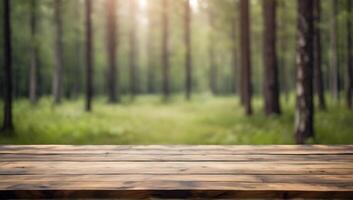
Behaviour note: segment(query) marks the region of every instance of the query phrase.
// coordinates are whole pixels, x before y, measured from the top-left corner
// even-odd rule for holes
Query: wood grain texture
[[[294,146],[289,145],[279,146],[172,146],[159,145],[145,146],[61,146],[57,145],[23,146],[6,145],[0,147],[0,198],[4,199],[13,198],[157,198],[353,198],[353,145],[339,146],[313,145],[305,146]]]

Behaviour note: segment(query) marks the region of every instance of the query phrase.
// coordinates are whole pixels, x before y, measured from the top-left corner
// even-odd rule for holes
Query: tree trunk
[[[236,94],[239,92],[237,90],[240,88],[236,87],[238,86],[237,81],[238,80],[237,77],[239,64],[238,60],[239,54],[238,56],[237,41],[237,27],[239,26],[238,23],[238,19],[236,15],[235,14],[232,23],[231,37],[232,39],[232,93],[233,91],[235,95]],[[237,1],[235,1],[234,4],[235,8],[237,8],[239,6]],[[240,91],[242,90],[238,90]]]
[[[331,82],[332,94],[335,101],[339,101],[339,80],[338,61],[338,57],[337,53],[338,49],[337,38],[337,28],[338,28],[337,24],[337,20],[338,4],[337,0],[332,0],[332,9],[333,7],[332,18],[331,37]]]
[[[137,49],[136,45],[136,22],[137,24],[136,17],[136,0],[130,0],[130,27],[130,31],[129,35],[130,35],[129,41],[130,45],[129,59],[130,67],[130,86],[131,100],[135,100],[134,99],[138,91],[137,84],[137,76],[136,78],[137,72],[137,57],[136,53]]]
[[[81,5],[80,0],[75,0],[75,25],[76,23],[75,32],[75,51],[76,49],[75,68],[74,73],[77,74],[82,74],[83,72],[82,66],[83,68],[82,61],[82,53],[81,34],[81,9]],[[77,98],[80,94],[80,93],[82,86],[82,80],[81,76],[80,76],[76,78],[74,83],[72,87],[72,91],[74,98]]]
[[[296,142],[299,144],[303,144],[307,138],[314,136],[313,117],[314,117],[313,96],[313,74],[314,70],[313,63],[313,33],[314,29],[313,22],[313,6],[314,0],[298,0],[298,32],[297,53],[297,98],[295,124],[295,128]]]
[[[185,64],[186,80],[185,84],[186,88],[186,99],[189,100],[191,99],[192,87],[192,65],[191,46],[191,13],[190,0],[186,0],[185,3],[185,17],[184,15],[185,43],[186,50],[185,59]]]
[[[288,44],[288,32],[287,34],[288,29],[287,24],[288,24],[287,19],[287,6],[286,1],[277,1],[279,9],[281,13],[281,16],[279,16],[279,23],[278,27],[280,27],[276,30],[280,30],[280,36],[278,36],[278,41],[279,45],[278,46],[280,50],[279,53],[280,56],[278,61],[280,82],[280,91],[284,93],[285,99],[287,102],[289,99],[289,94],[290,90],[289,85],[290,76],[289,71],[289,65],[287,60]]]
[[[55,28],[56,28],[55,33],[55,39],[56,37],[55,44],[55,57],[53,81],[53,93],[54,103],[57,104],[61,103],[62,89],[62,83],[63,63],[63,44],[62,34],[63,30],[62,19],[62,0],[55,0],[54,3],[54,8]]]
[[[314,0],[314,17],[315,21],[314,26],[314,80],[315,90],[318,98],[319,108],[321,110],[326,110],[326,104],[324,94],[324,87],[321,62],[321,31],[320,27],[321,19],[321,0]]]
[[[347,0],[347,8],[348,12],[347,25],[347,50],[348,56],[347,54],[348,63],[348,67],[347,65],[348,71],[348,78],[347,97],[347,104],[348,108],[352,109],[352,105],[353,87],[353,58],[352,39],[352,14],[353,4],[351,0]]]
[[[281,113],[279,97],[279,90],[278,71],[277,60],[276,43],[277,39],[276,34],[276,8],[277,4],[276,0],[267,0],[263,2],[263,6],[264,28],[264,64],[265,68],[264,73],[264,85],[265,113],[266,115],[279,114]]]
[[[11,5],[10,0],[5,0],[3,1],[4,5],[4,18],[3,16],[4,21],[3,25],[4,25],[4,76],[4,84],[5,88],[4,95],[4,115],[2,131],[9,131],[13,130],[12,111],[12,57],[11,34]]]
[[[155,54],[156,56],[155,47],[155,43],[154,30],[156,26],[156,23],[154,5],[150,2],[148,9],[148,19],[149,23],[148,30],[147,49],[148,56],[147,83],[147,90],[149,94],[152,94],[156,92],[156,89],[155,84],[156,78],[155,73],[156,69]]]
[[[212,10],[212,9],[209,5],[208,10],[209,30],[209,52],[210,72],[210,85],[211,91],[215,96],[218,92],[218,72],[216,60],[215,42],[214,35],[215,28],[214,21],[214,16]]]
[[[89,113],[92,109],[93,87],[93,43],[92,38],[93,40],[92,23],[92,0],[85,0],[85,14],[86,22],[85,20],[86,27],[85,25],[86,31],[86,82],[86,97],[85,110]]]
[[[108,61],[108,65],[109,63],[108,72],[108,84],[109,102],[114,103],[118,102],[120,98],[119,97],[119,93],[118,89],[117,84],[119,81],[119,76],[117,76],[118,68],[118,66],[116,60],[116,56],[118,48],[117,47],[117,40],[116,38],[117,32],[118,34],[116,24],[117,24],[116,17],[117,17],[116,12],[116,0],[108,0],[106,1],[107,17],[107,39]]]
[[[162,20],[162,32],[163,30],[162,37],[162,55],[163,75],[163,91],[164,99],[168,101],[170,94],[170,72],[169,53],[169,0],[163,0]]]
[[[38,96],[37,92],[38,92],[37,82],[38,78],[37,79],[38,71],[38,51],[37,30],[37,15],[36,17],[37,10],[37,1],[35,0],[31,0],[31,14],[30,18],[31,32],[31,43],[32,41],[31,50],[31,61],[29,83],[29,97],[32,104],[38,103],[37,102]]]
[[[240,0],[240,39],[241,59],[240,57],[241,63],[241,71],[240,76],[242,85],[244,106],[245,106],[245,111],[247,115],[252,115],[252,105],[251,101],[252,95],[251,72],[251,60],[250,39],[251,35],[250,30],[250,14],[249,1],[247,0]]]

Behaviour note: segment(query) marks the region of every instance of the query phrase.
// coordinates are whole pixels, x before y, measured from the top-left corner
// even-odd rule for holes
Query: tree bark
[[[162,21],[162,55],[163,75],[163,90],[164,100],[168,100],[170,95],[170,71],[169,50],[169,0],[163,0]]]
[[[347,9],[348,13],[347,24],[347,50],[348,56],[347,54],[348,63],[347,61],[348,74],[347,72],[348,78],[347,97],[347,104],[348,108],[352,109],[352,105],[353,87],[353,58],[352,39],[352,18],[353,18],[352,14],[353,4],[351,0],[347,0]]]
[[[2,131],[9,131],[13,130],[12,107],[12,55],[11,32],[11,5],[10,0],[5,0],[3,1],[4,9],[4,15],[3,17],[4,21],[3,25],[5,26],[3,28],[4,32],[4,84],[5,88],[4,95],[4,111],[3,113],[4,115]]]
[[[326,103],[324,95],[324,90],[323,75],[321,61],[321,31],[320,27],[321,19],[321,0],[314,0],[314,17],[315,21],[314,26],[314,84],[316,93],[318,98],[319,108],[321,110],[326,110]]]
[[[314,0],[298,0],[298,30],[297,55],[297,101],[296,105],[295,128],[296,142],[299,144],[303,144],[307,138],[314,136],[313,117],[314,119],[313,94],[313,71],[314,73],[313,64],[313,33],[314,29],[313,20],[313,12]]]
[[[266,115],[279,114],[281,113],[279,97],[279,88],[278,73],[277,58],[276,45],[277,37],[276,30],[277,32],[276,21],[276,10],[277,4],[276,0],[264,0],[263,3],[264,30],[264,64],[265,68],[264,73],[264,85],[265,113]]]
[[[62,90],[62,85],[63,63],[63,42],[62,35],[63,31],[62,18],[62,0],[55,0],[54,3],[54,8],[55,28],[56,28],[55,33],[55,60],[54,65],[53,86],[53,92],[54,104],[60,104],[61,102]]]
[[[117,37],[117,22],[116,17],[117,19],[116,10],[116,0],[107,0],[106,2],[107,16],[107,40],[108,62],[109,65],[108,70],[108,85],[109,101],[110,103],[114,103],[118,102],[120,98],[118,89],[119,89],[118,85],[119,81],[119,76],[117,76],[118,70],[119,72],[118,67],[116,59],[117,49],[118,51],[117,44],[118,46]]]
[[[218,93],[218,69],[216,61],[215,41],[214,36],[215,27],[214,22],[214,15],[212,11],[212,9],[209,5],[208,9],[208,13],[209,31],[209,53],[210,71],[210,88],[213,95],[219,94]]]
[[[252,107],[251,98],[252,100],[252,95],[251,72],[251,52],[250,48],[251,42],[250,37],[250,14],[249,1],[247,0],[240,0],[240,39],[241,59],[240,57],[241,63],[241,70],[240,77],[242,85],[242,90],[243,98],[245,109],[246,114],[251,116],[253,112]]]
[[[189,100],[191,99],[192,87],[192,68],[191,43],[191,13],[190,0],[185,0],[185,17],[184,15],[185,43],[186,50],[185,59],[185,64],[186,80],[185,84],[186,94],[186,99]]]
[[[93,87],[93,45],[92,18],[92,0],[85,0],[85,13],[86,43],[86,59],[85,57],[86,63],[86,95],[85,110],[89,113],[92,109]]]
[[[129,35],[130,35],[129,41],[130,45],[129,59],[130,67],[130,86],[131,100],[135,100],[134,99],[138,91],[137,85],[137,55],[136,53],[137,49],[136,44],[137,46],[136,39],[136,22],[137,24],[136,17],[136,0],[130,0],[130,21],[130,31]]]
[[[337,53],[338,49],[337,38],[337,28],[338,28],[337,24],[337,20],[338,4],[337,0],[332,0],[332,6],[333,10],[332,15],[331,40],[331,81],[332,95],[335,101],[339,101],[339,78],[338,61],[338,57]]]
[[[31,32],[31,40],[32,44],[31,45],[31,61],[29,83],[29,97],[32,104],[33,104],[37,103],[38,95],[38,86],[37,88],[38,82],[38,76],[37,78],[38,72],[38,51],[37,30],[37,1],[35,0],[31,0],[31,14],[30,18]]]

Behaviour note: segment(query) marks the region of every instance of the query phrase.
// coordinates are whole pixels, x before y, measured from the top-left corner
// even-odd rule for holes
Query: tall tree
[[[186,49],[185,60],[185,83],[186,95],[186,99],[189,100],[191,99],[192,87],[192,65],[191,46],[191,11],[190,0],[185,0],[184,26],[185,34],[185,45]]]
[[[162,68],[163,74],[163,92],[165,100],[168,100],[170,93],[170,73],[169,52],[169,4],[169,0],[163,0],[162,17],[162,62],[163,70]]]
[[[37,101],[38,95],[38,88],[37,83],[38,79],[37,74],[38,76],[38,59],[39,59],[38,55],[38,51],[37,30],[37,1],[35,0],[31,0],[31,14],[30,18],[31,36],[31,43],[32,41],[31,48],[31,62],[29,78],[29,96],[30,100],[34,105]]]
[[[63,33],[62,12],[62,0],[55,0],[54,3],[54,9],[55,31],[55,59],[54,66],[53,83],[52,93],[53,92],[54,103],[57,104],[61,103],[62,90],[62,86],[63,62]]]
[[[156,61],[155,63],[156,58],[156,54],[155,49],[156,49],[155,36],[155,32],[154,32],[156,25],[156,21],[154,5],[151,0],[148,6],[148,20],[149,24],[148,28],[147,45],[148,60],[147,79],[147,92],[151,94],[156,92],[155,79],[156,81]]]
[[[332,13],[331,36],[331,85],[332,93],[334,100],[338,101],[339,99],[339,78],[338,59],[338,53],[337,34],[337,29],[338,27],[337,22],[338,4],[337,0],[332,0],[332,9],[333,9]]]
[[[108,61],[109,65],[108,70],[108,84],[109,102],[114,103],[118,101],[119,101],[119,90],[118,92],[119,87],[117,87],[119,82],[119,76],[117,76],[118,68],[117,61],[116,63],[117,45],[118,43],[116,38],[118,33],[117,30],[117,22],[116,17],[117,19],[116,10],[116,0],[107,0],[106,2],[107,16],[107,41]]]
[[[210,87],[213,94],[217,94],[218,92],[218,69],[216,61],[216,58],[215,43],[216,45],[214,32],[215,30],[215,19],[214,12],[211,5],[209,5],[208,8],[208,16],[209,32],[209,36],[208,34],[209,40],[209,47],[208,45],[209,54],[210,72],[209,70],[210,76]]]
[[[277,30],[276,25],[276,14],[277,0],[264,0],[263,3],[264,30],[264,64],[265,68],[264,73],[264,85],[265,113],[268,115],[277,114],[281,113],[279,97],[279,86],[278,73],[277,58],[276,45],[277,39],[276,34]]]
[[[250,12],[249,1],[247,0],[240,0],[240,36],[240,43],[241,55],[240,59],[241,63],[241,71],[240,75],[242,91],[241,93],[243,97],[242,96],[244,107],[245,105],[245,111],[247,115],[251,115],[253,111],[252,110],[252,105],[251,101],[252,97],[251,71],[251,52],[250,47],[251,43],[250,36]]]
[[[314,26],[314,84],[316,93],[318,98],[319,108],[321,110],[326,110],[326,104],[324,94],[324,90],[323,75],[321,63],[321,31],[320,27],[321,19],[321,0],[314,0],[314,17],[315,21]]]
[[[238,22],[238,18],[236,14],[234,14],[233,17],[233,19],[231,23],[231,30],[232,48],[232,80],[233,78],[232,85],[232,91],[235,93],[237,93],[237,85],[238,87],[237,80],[238,80],[237,78],[239,63],[238,59],[239,55],[238,56],[237,39],[238,35],[237,34]],[[235,8],[238,8],[238,1],[234,1],[234,4]]]
[[[313,38],[314,26],[313,21],[314,14],[313,16],[314,0],[298,0],[298,30],[297,53],[297,92],[295,124],[295,130],[296,142],[300,144],[304,143],[307,138],[314,136],[314,131],[313,120],[314,116],[313,97],[313,74],[314,70],[313,63]]]
[[[279,69],[280,85],[281,90],[284,94],[286,102],[287,101],[289,100],[290,87],[289,86],[290,79],[289,68],[289,63],[287,57],[290,38],[288,32],[288,18],[287,13],[288,9],[288,5],[287,1],[284,1],[280,0],[282,1],[277,1],[278,7],[280,11],[280,15],[278,18],[278,28],[280,36],[278,36],[278,48],[280,49],[279,54],[278,64],[280,71]]]
[[[75,66],[74,73],[77,74],[82,74],[83,72],[82,48],[81,33],[82,35],[81,27],[82,27],[81,2],[80,0],[75,0],[74,4],[75,8],[75,23],[76,25],[74,33],[75,37],[74,36],[75,44],[76,57],[75,60]],[[78,76],[75,80],[73,85],[72,88],[72,93],[74,97],[78,97],[82,89],[82,76]]]
[[[133,100],[135,97],[138,91],[137,76],[137,43],[136,39],[137,39],[136,35],[137,23],[136,14],[137,4],[136,0],[130,0],[130,4],[129,7],[130,11],[130,15],[129,17],[131,21],[130,22],[130,31],[129,36],[130,50],[129,54],[130,72],[130,87],[131,99]]]
[[[4,84],[5,88],[4,95],[4,111],[3,113],[4,115],[2,131],[10,131],[13,129],[12,110],[12,55],[11,32],[11,5],[10,0],[5,0],[3,1],[4,9],[4,15],[3,17],[4,21],[3,25],[5,26],[3,27],[4,33],[4,68]]]
[[[347,9],[348,13],[347,22],[347,51],[348,55],[347,56],[348,61],[347,65],[348,63],[347,69],[348,67],[348,74],[347,72],[348,78],[347,97],[347,106],[350,108],[352,108],[352,104],[353,88],[353,58],[352,39],[352,18],[353,18],[352,14],[353,4],[351,0],[347,0]]]
[[[92,38],[93,40],[92,23],[92,0],[85,0],[85,13],[86,43],[86,59],[85,57],[86,63],[86,97],[85,110],[89,112],[90,111],[92,110],[93,87],[93,43]]]

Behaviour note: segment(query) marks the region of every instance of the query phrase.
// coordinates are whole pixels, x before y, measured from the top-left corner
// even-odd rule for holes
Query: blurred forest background
[[[2,0],[0,6],[0,69],[1,107],[6,107],[0,117],[0,121],[4,121],[4,131],[0,135],[0,144],[292,144],[296,143],[343,144],[353,143],[353,113],[351,109],[351,101],[353,85],[352,60],[352,0],[97,0]],[[11,60],[6,59],[9,44],[8,34],[11,39]],[[10,35],[6,30],[6,12],[10,21]],[[8,112],[13,113],[12,122],[6,126]],[[302,83],[301,72],[307,78]],[[11,78],[7,73],[11,64]],[[302,85],[305,95],[300,97]],[[13,89],[7,89],[10,81]],[[6,103],[11,97],[12,103]]]

